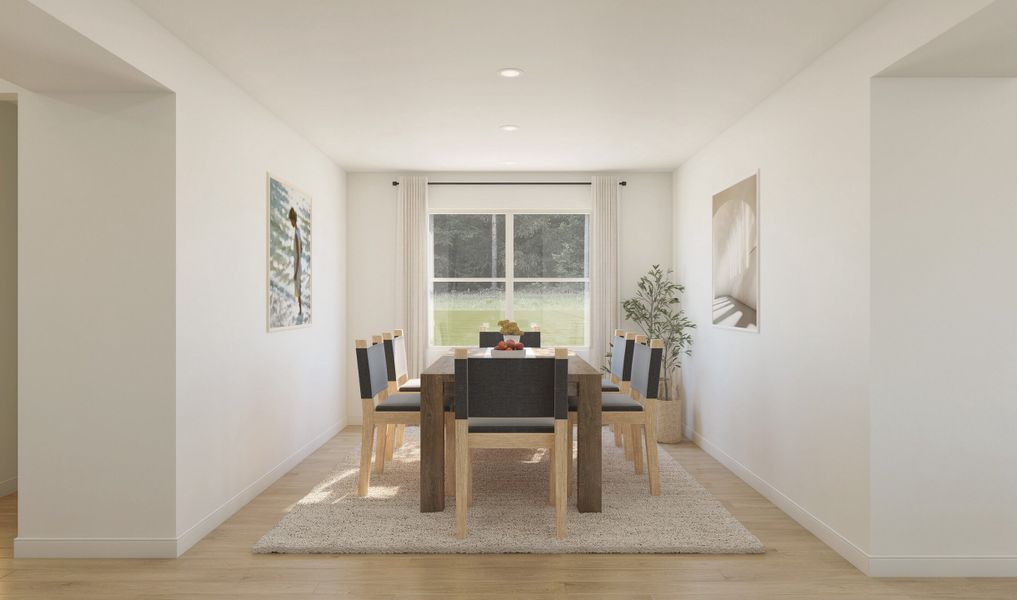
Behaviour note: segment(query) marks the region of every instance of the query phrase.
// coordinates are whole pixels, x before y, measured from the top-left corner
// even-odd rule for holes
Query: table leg
[[[421,379],[421,419],[420,428],[421,432],[420,457],[420,512],[440,512],[444,510],[445,504],[444,464],[445,456],[445,428],[443,404],[444,382],[440,376],[423,375]]]
[[[602,508],[601,486],[602,482],[602,418],[601,409],[602,405],[601,384],[599,375],[581,377],[578,384],[577,436],[578,440],[577,465],[577,507],[580,512],[600,512]]]

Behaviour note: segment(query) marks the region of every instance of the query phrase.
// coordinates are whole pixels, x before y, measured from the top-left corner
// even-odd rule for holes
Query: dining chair
[[[631,332],[627,333],[620,329],[616,329],[612,338],[611,353],[611,358],[608,375],[602,380],[602,392],[629,393],[629,382],[631,375],[632,358],[635,342],[636,334]],[[632,453],[631,444],[625,444],[623,428],[615,424],[612,428],[616,447],[624,447],[626,459],[632,459]]]
[[[568,374],[568,350],[563,348],[555,349],[554,357],[540,357],[517,359],[469,358],[467,349],[461,348],[455,351],[455,387],[456,537],[466,537],[469,499],[472,486],[472,469],[470,450],[474,448],[542,448],[550,450],[549,473],[549,498],[556,508],[555,532],[558,539],[566,536],[567,468],[568,458],[566,449],[568,414],[567,378]]]
[[[390,392],[417,392],[421,391],[420,378],[408,379],[406,344],[404,333],[402,329],[396,329],[392,331],[384,332],[383,336]]]
[[[624,428],[627,442],[631,442],[632,456],[635,472],[640,475],[643,471],[643,455],[642,442],[645,434],[645,448],[650,494],[655,496],[660,494],[659,464],[656,438],[657,412],[657,396],[663,348],[663,340],[653,339],[647,345],[645,336],[635,336],[628,393],[602,393],[602,424]],[[570,400],[570,439],[572,425],[576,420],[574,402]],[[571,472],[571,455],[568,468]]]
[[[479,331],[479,347],[484,348],[493,348],[500,342],[504,340],[504,336],[499,332]],[[541,331],[526,331],[521,334],[520,342],[527,348],[537,348],[541,347]]]
[[[365,340],[356,340],[355,345],[363,418],[360,465],[358,483],[358,496],[368,496],[370,481],[372,448],[377,430],[377,444],[374,448],[374,465],[376,473],[383,474],[386,458],[391,459],[392,453],[391,449],[396,426],[420,425],[420,394],[416,392],[390,392],[387,377],[387,364],[382,336],[374,336],[370,344]]]
[[[404,333],[401,328],[383,333],[384,344],[390,393],[411,392],[421,392],[420,378],[408,379],[406,344]],[[387,459],[391,460],[395,449],[403,445],[405,430],[405,425],[397,425],[394,437],[387,447]]]

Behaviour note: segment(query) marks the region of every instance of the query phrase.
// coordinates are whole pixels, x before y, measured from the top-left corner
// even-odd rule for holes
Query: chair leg
[[[643,474],[643,454],[641,445],[642,439],[641,425],[635,424],[630,426],[630,434],[626,437],[631,439],[631,445],[633,453],[634,467],[636,474]]]
[[[548,479],[549,483],[548,498],[548,504],[555,507],[556,481],[556,449],[554,444],[549,449],[549,458]]]
[[[621,432],[623,440],[624,453],[626,460],[633,460],[631,433],[631,427],[626,432],[626,425],[622,424],[618,424],[617,426]]]
[[[406,425],[404,424],[398,424],[396,428],[395,448],[401,448],[404,443],[404,436]]]
[[[566,461],[566,471],[565,475],[566,481],[566,493],[567,497],[572,495],[571,474],[573,469],[574,451],[574,417],[570,414],[567,425]]]
[[[362,428],[361,452],[359,476],[358,477],[358,495],[364,497],[368,495],[369,491],[371,464],[372,447],[374,435],[374,426],[368,417]]]
[[[455,420],[452,413],[446,413],[445,418],[445,488],[446,496],[455,496],[456,492],[456,443]]]
[[[467,480],[467,501],[470,506],[474,503],[474,477],[472,465],[472,449],[467,448],[466,452],[467,460],[467,468],[466,472]]]
[[[461,539],[466,537],[467,529],[467,519],[469,499],[469,469],[468,422],[464,419],[459,419],[455,421],[456,459],[456,488],[455,533],[456,537]]]
[[[377,432],[377,442],[375,450],[375,473],[379,474],[383,474],[384,470],[386,453],[387,436],[388,424],[380,423],[375,428]]]
[[[647,421],[645,426],[646,438],[647,466],[649,477],[650,492],[651,496],[657,496],[661,494],[659,468],[658,451],[656,438],[657,410],[657,400],[649,399],[646,402],[646,417]]]
[[[616,424],[611,426],[614,434],[614,442],[616,447],[622,447],[623,443],[622,434],[622,427]]]
[[[555,481],[556,485],[555,494],[556,536],[560,540],[566,537],[567,517],[567,490],[568,485],[567,472],[567,466],[571,452],[565,447],[569,436],[567,430],[569,426],[567,420],[555,420]]]
[[[393,461],[396,434],[398,426],[395,424],[389,424],[387,427],[386,456],[387,461]]]

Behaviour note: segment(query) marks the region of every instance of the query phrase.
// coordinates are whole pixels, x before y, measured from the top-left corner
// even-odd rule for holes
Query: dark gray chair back
[[[493,348],[500,342],[504,340],[504,336],[499,332],[487,332],[483,331],[479,333],[479,347],[484,348]],[[523,345],[529,348],[537,348],[541,347],[541,332],[537,331],[523,332],[521,336],[520,341]]]
[[[408,372],[406,354],[405,339],[400,329],[390,333],[388,331],[384,336],[384,344],[388,381],[397,381],[405,375],[408,376]]]
[[[630,386],[645,398],[657,398],[662,358],[662,348],[652,348],[646,344],[634,343]]]
[[[633,354],[635,343],[635,339],[627,339],[623,336],[614,336],[612,343],[612,352],[610,369],[611,374],[623,381],[629,381],[631,378]]]
[[[357,347],[356,352],[361,398],[366,399],[372,398],[383,390],[387,389],[388,385],[387,372],[387,367],[385,358],[384,345],[379,343],[364,347]]]
[[[456,419],[465,419],[471,417],[553,417],[557,419],[566,419],[568,414],[567,388],[568,358],[537,357],[533,358],[455,358],[455,409]]]
[[[484,348],[491,348],[495,346],[504,339],[502,334],[499,332],[493,332],[481,331],[479,334],[479,347]]]

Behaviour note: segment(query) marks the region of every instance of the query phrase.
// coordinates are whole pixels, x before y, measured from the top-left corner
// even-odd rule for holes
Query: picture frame
[[[266,178],[266,322],[268,332],[273,332],[310,327],[312,323],[312,248],[312,197],[300,188],[268,172]]]

